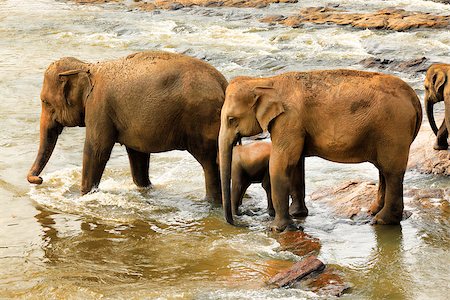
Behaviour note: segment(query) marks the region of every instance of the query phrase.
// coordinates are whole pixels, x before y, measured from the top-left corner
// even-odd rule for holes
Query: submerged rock
[[[278,16],[267,17],[260,20],[263,22],[281,24],[286,26],[297,27],[304,23],[325,24],[348,25],[361,29],[385,29],[399,31],[403,31],[415,28],[445,28],[450,26],[450,16],[431,15],[427,13],[406,11],[402,9],[389,8],[380,10],[376,12],[362,13],[352,13],[332,7],[310,7],[301,10],[299,14],[288,17]]]

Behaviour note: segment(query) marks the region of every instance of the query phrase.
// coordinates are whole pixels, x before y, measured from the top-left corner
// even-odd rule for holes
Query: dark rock
[[[363,59],[359,63],[366,68],[377,68],[383,70],[397,71],[401,72],[410,73],[424,73],[429,67],[432,63],[428,58],[424,57],[403,61],[372,57],[372,58]]]
[[[310,274],[315,271],[320,271],[324,269],[325,265],[319,260],[314,256],[309,257],[296,263],[290,268],[277,274],[268,281],[268,285],[274,287],[278,288],[292,285],[292,284]]]

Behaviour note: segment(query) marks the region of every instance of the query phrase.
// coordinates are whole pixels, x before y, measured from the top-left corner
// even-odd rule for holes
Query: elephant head
[[[270,79],[254,79],[246,77],[238,77],[231,81],[226,90],[226,95],[224,104],[221,113],[221,125],[219,135],[219,156],[223,207],[226,219],[228,223],[233,224],[233,220],[230,196],[231,170],[232,154],[233,147],[241,137],[256,135],[266,130],[270,129],[270,123],[278,116],[284,112],[284,108]]]
[[[450,66],[442,64],[435,64],[430,67],[427,71],[425,80],[424,84],[425,88],[425,95],[424,102],[428,119],[433,132],[437,135],[438,131],[438,127],[436,125],[433,112],[433,108],[434,104],[438,102],[447,100],[445,104],[445,122],[448,130],[450,123],[450,115],[446,115],[450,113],[450,110],[446,107],[450,105],[450,86],[446,83],[448,83],[448,77]]]
[[[44,80],[40,96],[42,108],[40,122],[40,143],[38,153],[34,163],[28,173],[27,179],[30,183],[41,184],[43,179],[39,175],[44,168],[50,157],[54,149],[59,135],[65,126],[71,127],[80,126],[84,126],[85,101],[93,87],[89,77],[89,72],[87,64],[74,58],[63,58],[49,65],[44,76]]]

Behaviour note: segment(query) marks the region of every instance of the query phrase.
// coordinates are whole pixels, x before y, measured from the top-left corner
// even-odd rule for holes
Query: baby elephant
[[[270,142],[261,141],[257,141],[243,145],[238,145],[233,148],[232,167],[232,187],[231,202],[233,213],[237,215],[239,214],[238,209],[241,204],[244,195],[249,186],[253,183],[261,183],[266,192],[268,205],[267,208],[269,216],[275,217],[275,213],[272,202],[271,193],[271,189],[269,171],[269,162],[272,145]],[[305,216],[307,215],[307,210],[304,206]],[[292,197],[296,197],[295,193]]]

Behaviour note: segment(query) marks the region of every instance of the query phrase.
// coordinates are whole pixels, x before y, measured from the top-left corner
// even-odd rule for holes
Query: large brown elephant
[[[437,138],[436,142],[433,146],[435,150],[446,150],[448,147],[448,129],[450,126],[450,85],[448,82],[450,78],[450,65],[446,64],[433,64],[427,71],[424,84],[425,88],[425,96],[424,100],[427,116],[431,127]],[[435,121],[433,111],[434,104],[443,100],[445,104],[445,117],[438,130]]]
[[[74,58],[63,58],[51,64],[45,72],[44,81],[41,93],[42,109],[40,124],[40,144],[37,157],[27,176],[28,182],[39,184],[43,182],[39,175],[51,156],[59,135],[65,126],[86,126],[86,132],[83,159],[81,193],[85,194],[98,185],[114,144],[117,142],[126,146],[134,182],[141,187],[151,186],[148,174],[150,153],[174,150],[188,150],[202,166],[205,174],[206,198],[219,203],[221,198],[219,172],[217,162],[217,142],[220,123],[220,111],[223,104],[227,82],[223,75],[210,65],[197,59],[178,54],[163,52],[149,51],[132,54],[125,58],[97,63],[86,63]]]
[[[275,216],[271,229],[281,231],[293,223],[289,211],[288,195],[292,186],[304,185],[304,157],[317,156],[336,162],[348,163],[371,162],[379,169],[379,186],[377,199],[372,204],[370,210],[375,216],[373,222],[380,224],[397,224],[402,220],[403,206],[403,182],[410,146],[418,132],[422,118],[422,111],[418,97],[412,89],[400,79],[391,75],[351,70],[322,70],[307,72],[293,72],[267,78],[238,77],[232,80],[227,88],[225,101],[221,115],[221,125],[219,137],[219,156],[222,187],[222,199],[226,220],[232,224],[233,220],[230,204],[230,170],[233,146],[241,136],[251,136],[268,129],[271,134],[272,148],[269,167]]]

